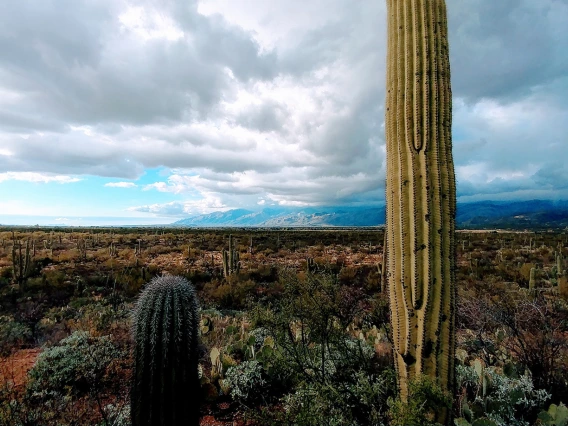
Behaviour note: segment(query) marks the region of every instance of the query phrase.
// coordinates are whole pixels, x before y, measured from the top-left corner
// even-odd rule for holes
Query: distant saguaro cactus
[[[139,297],[133,313],[133,332],[135,343],[133,380],[131,392],[131,414],[133,426],[189,426],[198,425],[199,417],[198,344],[198,329],[199,325],[198,306],[194,288],[185,278],[174,276],[161,276],[153,279],[143,291]]]
[[[25,252],[24,256],[22,253],[22,242],[18,241],[16,250],[16,240],[13,241],[12,250],[12,257],[13,275],[14,281],[20,285],[21,290],[24,290],[26,282],[32,270],[32,258],[30,255],[30,248],[29,239],[26,241]]]
[[[223,250],[222,255],[224,276],[227,277],[233,274],[238,273],[240,269],[239,254],[238,250],[234,248],[233,239],[232,235],[229,235],[229,251]]]
[[[451,392],[454,384],[455,322],[455,230],[456,198],[451,136],[452,103],[446,8],[445,0],[387,0],[388,25],[387,73],[385,124],[386,132],[387,178],[386,193],[388,281],[395,362],[402,399],[408,398],[408,382],[419,375],[428,375],[444,390]],[[445,409],[437,413],[436,421],[448,424],[450,415]]]
[[[534,290],[536,284],[535,275],[536,270],[533,266],[530,270],[529,287],[530,290]]]

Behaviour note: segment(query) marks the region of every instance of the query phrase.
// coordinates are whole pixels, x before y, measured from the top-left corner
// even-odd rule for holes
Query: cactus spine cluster
[[[199,318],[197,301],[194,289],[184,278],[175,276],[161,276],[153,279],[139,296],[133,315],[133,332],[135,344],[133,380],[131,394],[131,414],[133,426],[180,426],[197,425],[199,420],[198,337]]]
[[[224,276],[227,277],[235,273],[238,273],[240,269],[239,254],[238,250],[234,249],[233,240],[232,235],[229,235],[229,251],[223,250],[222,254],[223,260],[223,266]]]
[[[454,381],[455,323],[455,223],[456,199],[451,137],[452,107],[446,9],[445,0],[387,0],[388,20],[387,81],[385,129],[386,133],[387,173],[386,197],[387,207],[387,227],[388,277],[395,360],[402,400],[406,400],[408,395],[408,380],[423,374],[433,377],[443,390],[452,391]],[[437,420],[442,423],[448,422],[448,414],[441,412]]]

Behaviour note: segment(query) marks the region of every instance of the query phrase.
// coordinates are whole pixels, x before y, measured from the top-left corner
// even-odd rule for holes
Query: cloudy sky
[[[384,202],[384,108],[386,20],[384,0],[61,0],[4,0],[0,23],[0,214],[19,222],[84,224],[96,222],[95,218],[113,217],[113,223],[167,223],[192,214],[241,207],[367,204]],[[506,199],[568,199],[568,0],[448,0],[454,109],[454,148],[459,200]]]

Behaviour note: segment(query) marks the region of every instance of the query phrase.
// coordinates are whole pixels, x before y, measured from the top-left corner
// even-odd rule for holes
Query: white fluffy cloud
[[[103,185],[106,187],[126,188],[133,188],[138,186],[135,183],[131,182],[110,182]]]
[[[0,174],[0,183],[7,181],[22,181],[36,183],[48,183],[52,182],[62,184],[78,182],[82,179],[76,177],[61,175],[57,175],[41,173],[27,172],[5,172]]]
[[[173,170],[168,178],[141,187],[147,191],[168,192],[189,200],[132,207],[135,211],[180,215],[201,211],[268,204],[303,205],[382,202],[385,160],[383,119],[386,22],[384,2],[339,0],[281,0],[261,1],[239,0],[165,1],[147,0],[135,5],[125,0],[68,1],[62,14],[60,5],[22,0],[7,0],[0,24],[0,182],[24,176],[41,176],[52,181],[73,182],[82,174],[136,180],[148,169],[163,167]],[[454,144],[459,196],[473,198],[568,196],[566,173],[568,121],[568,58],[562,48],[568,44],[568,3],[564,0],[475,0],[467,2],[448,2],[454,100]],[[135,187],[133,182],[109,182],[110,187]]]

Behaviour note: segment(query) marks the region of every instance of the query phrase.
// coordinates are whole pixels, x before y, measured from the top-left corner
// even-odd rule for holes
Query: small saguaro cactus
[[[117,255],[117,249],[115,244],[113,243],[115,242],[111,242],[108,248],[109,257],[116,257]]]
[[[153,279],[143,291],[136,302],[133,314],[133,335],[135,343],[133,379],[131,393],[131,408],[132,426],[198,426],[199,418],[198,340],[198,332],[199,322],[198,305],[194,288],[186,279],[176,276],[161,276]]]
[[[30,249],[29,238],[26,242],[25,251],[24,255],[22,252],[22,241],[15,242],[17,241],[13,241],[12,252],[13,278],[16,283],[19,284],[22,290],[25,288],[25,284],[32,270],[32,258],[30,254]]]
[[[316,265],[314,259],[310,257],[307,257],[306,262],[306,272],[309,273],[313,273],[316,269]]]
[[[223,250],[222,254],[223,260],[223,266],[224,276],[227,277],[235,273],[238,273],[240,269],[239,254],[238,250],[234,249],[233,240],[232,235],[229,235],[229,251]]]
[[[534,290],[535,288],[536,283],[535,276],[536,270],[533,266],[530,270],[529,287],[530,290]]]
[[[86,260],[87,258],[87,243],[85,239],[81,238],[80,237],[77,241],[77,248],[79,252],[80,256],[81,259]]]

